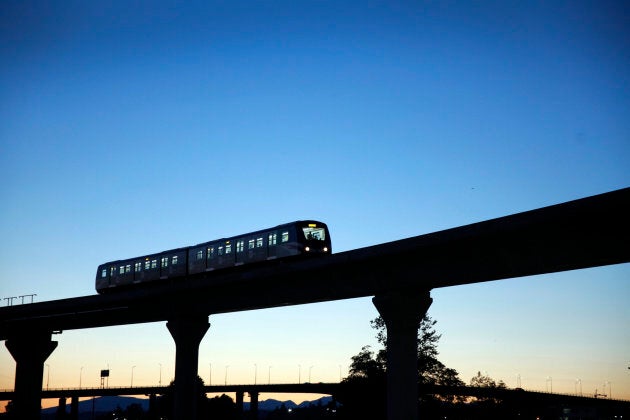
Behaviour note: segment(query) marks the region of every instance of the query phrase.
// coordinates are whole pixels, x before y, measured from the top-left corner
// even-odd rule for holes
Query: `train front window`
[[[306,239],[309,240],[324,241],[325,239],[325,229],[321,227],[316,227],[312,225],[307,226],[309,227],[303,227],[302,229]]]

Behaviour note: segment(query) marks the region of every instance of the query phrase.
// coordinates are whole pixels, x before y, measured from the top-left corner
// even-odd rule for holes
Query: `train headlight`
[[[310,247],[306,246],[305,249],[306,252],[309,252],[310,251]]]
[[[324,247],[323,250],[324,252],[328,252],[328,248],[326,247]]]

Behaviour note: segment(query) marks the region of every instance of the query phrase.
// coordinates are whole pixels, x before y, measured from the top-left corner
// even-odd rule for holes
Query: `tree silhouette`
[[[358,354],[352,357],[348,377],[344,378],[341,390],[336,397],[344,405],[340,411],[340,418],[385,418],[386,408],[385,394],[387,341],[387,333],[385,323],[381,316],[371,321],[372,327],[377,330],[376,339],[384,347],[376,352],[372,351],[370,346],[364,346]],[[421,321],[417,339],[418,365],[418,385],[464,385],[455,369],[448,368],[437,359],[438,354],[437,345],[441,336],[434,328],[436,321],[425,315]],[[439,397],[433,396],[422,396],[418,403],[425,405],[425,413],[428,405],[438,405],[442,402],[456,400],[454,396],[443,395]]]
[[[204,382],[202,378],[197,376],[197,419],[217,418],[227,420],[238,418],[236,406],[233,400],[225,394],[208,400],[204,390]],[[158,410],[159,418],[167,420],[173,418],[173,399],[175,382],[171,381],[168,388],[162,396],[158,398]]]
[[[438,334],[434,327],[437,321],[426,315],[421,320],[418,332],[417,343],[418,363],[417,367],[418,371],[419,384],[436,385],[463,385],[458,373],[455,369],[448,368],[442,363],[437,358],[439,354],[437,347],[441,334]],[[383,347],[372,360],[380,368],[384,373],[386,369],[387,339],[387,333],[385,323],[381,316],[371,321],[372,327],[377,330],[376,338]],[[363,351],[367,349],[364,347],[359,355],[352,357],[353,362],[350,368],[350,376],[355,372],[359,376],[364,375],[369,376],[371,373],[364,369],[370,368],[374,368],[367,359],[368,355]]]
[[[504,389],[506,387],[505,383],[501,380],[497,383],[490,377],[486,375],[482,375],[480,371],[478,371],[476,376],[472,377],[469,385],[476,387],[500,388]]]

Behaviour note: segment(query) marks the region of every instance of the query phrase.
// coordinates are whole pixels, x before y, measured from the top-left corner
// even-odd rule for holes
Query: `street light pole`
[[[255,370],[254,381],[254,385],[258,384],[257,383],[257,364],[254,364]]]
[[[159,373],[159,386],[161,386],[161,382],[162,370],[162,364],[160,363],[158,363],[160,368]]]
[[[131,382],[130,387],[133,387],[133,378],[134,370],[136,366],[134,366],[136,365],[132,366],[131,373]]]
[[[269,366],[268,373],[268,384],[270,384],[270,374],[272,366]]]
[[[46,388],[48,391],[49,387],[50,370],[50,365],[48,364],[46,364],[47,369],[48,369],[47,373],[47,377]]]
[[[226,365],[225,368],[225,385],[227,385],[227,377],[228,369],[229,365]]]
[[[82,371],[84,367],[82,366],[81,365],[80,371],[79,388],[80,390],[82,387]]]
[[[311,373],[313,366],[310,366],[309,369],[309,383],[311,383]]]
[[[301,382],[301,366],[299,363],[298,368],[299,368],[298,373],[298,384],[302,383]]]

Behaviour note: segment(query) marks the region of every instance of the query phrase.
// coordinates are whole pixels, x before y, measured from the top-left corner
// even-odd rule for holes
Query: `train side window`
[[[107,276],[107,269],[103,269],[102,272],[102,278],[108,277]]]
[[[157,260],[152,260],[151,263],[151,268],[153,269],[157,267]]]
[[[236,244],[236,252],[239,253],[243,252],[244,248],[244,240],[238,240]]]
[[[117,268],[113,266],[111,267],[110,268],[110,276],[114,276],[116,269]]]
[[[151,261],[147,260],[145,262],[145,270],[149,270],[150,268],[150,262]]]
[[[215,248],[213,247],[208,247],[207,250],[207,259],[210,260],[214,258],[215,254]]]
[[[254,249],[255,245],[255,241],[254,239],[250,239],[248,242],[248,249]]]
[[[283,231],[281,235],[281,242],[284,243],[289,241],[289,232],[287,231]]]
[[[172,257],[172,265],[177,265],[178,263],[178,256],[176,255]]]
[[[130,265],[126,265],[125,268],[125,273],[127,273],[131,272],[131,265],[129,264]]]
[[[119,269],[119,274],[121,274],[121,275],[125,273],[125,268],[124,266],[120,266]]]
[[[259,248],[263,246],[264,240],[263,242],[263,237],[258,237],[256,240],[256,247]]]
[[[219,246],[218,249],[218,255],[221,256],[224,254],[224,248],[223,246]]]
[[[203,258],[203,250],[198,250],[200,251],[197,251],[196,255],[196,259],[198,260],[202,260]]]
[[[136,272],[140,272],[142,268],[142,263],[140,262],[136,262],[134,265],[134,271]]]
[[[168,257],[162,257],[161,260],[161,267],[164,268],[168,266]]]
[[[226,243],[225,250],[226,254],[230,254],[232,251],[232,245],[230,243]]]
[[[272,233],[268,235],[268,245],[271,246],[275,246],[277,243],[277,235],[276,233]]]

